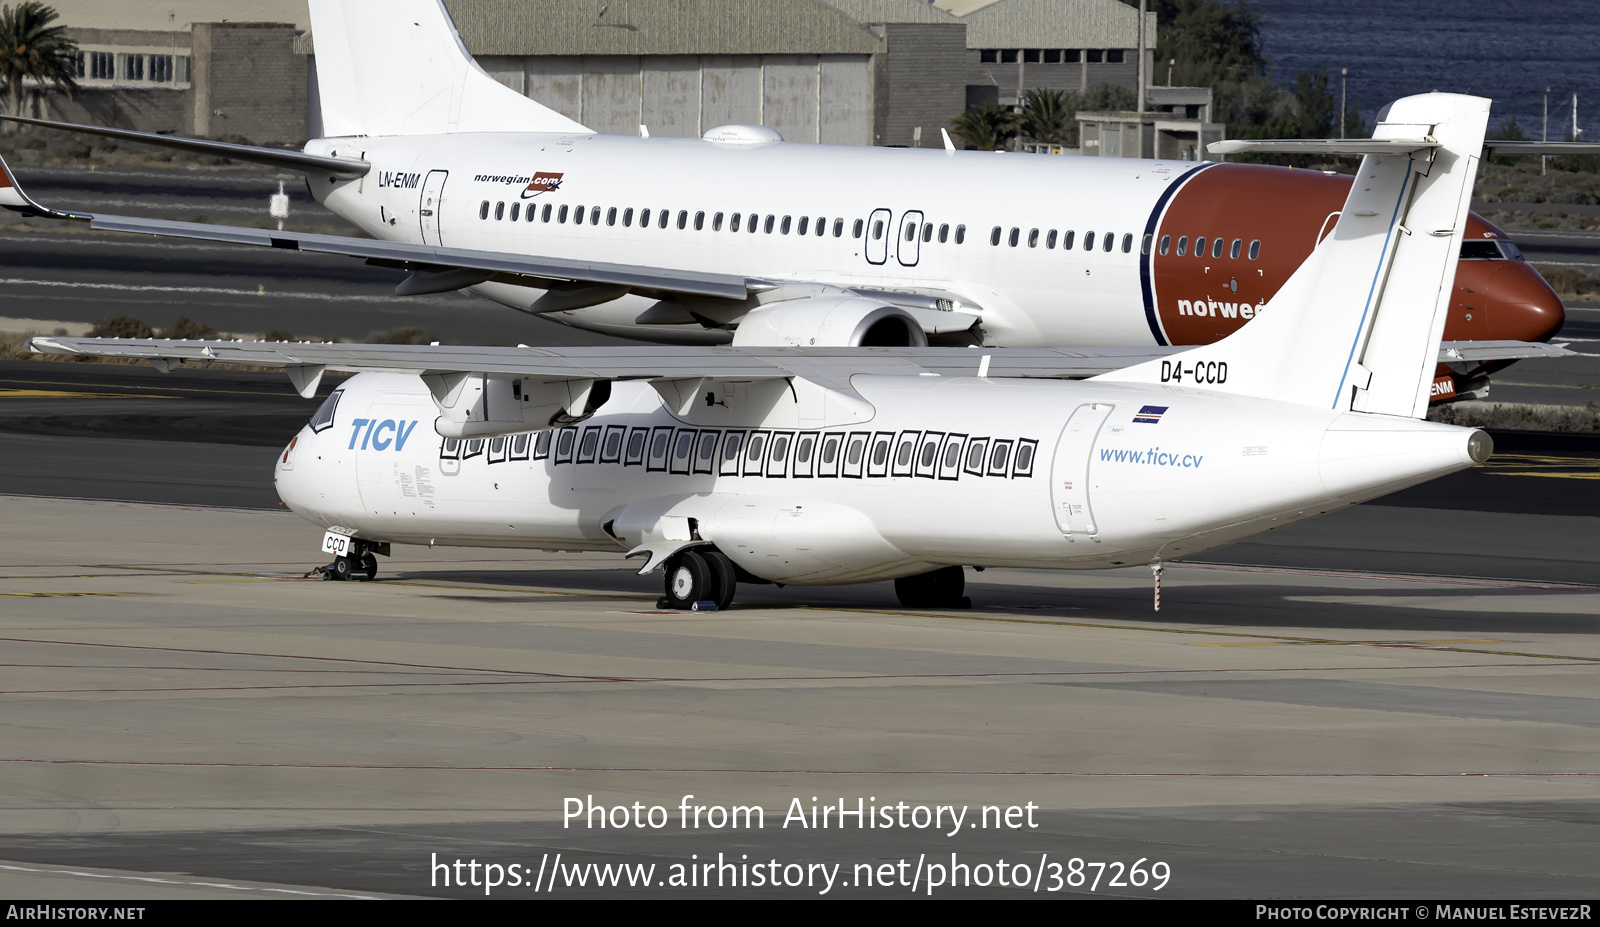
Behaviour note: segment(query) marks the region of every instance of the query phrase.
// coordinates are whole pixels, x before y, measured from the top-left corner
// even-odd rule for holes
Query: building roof
[[[936,0],[934,5],[968,23],[967,46],[978,49],[1011,48],[1136,48],[1138,44],[1138,12],[1136,8],[1115,0]],[[1146,47],[1154,48],[1156,36],[1156,13],[1146,12]]]
[[[164,0],[160,2],[137,2],[133,0],[45,0],[59,15],[58,23],[66,26],[109,30],[188,31],[193,22],[267,22],[292,23],[302,30],[310,27],[307,0]]]
[[[907,23],[930,24],[951,24],[961,22],[949,13],[934,6],[926,0],[823,0],[859,22],[869,24],[887,24]]]
[[[882,41],[858,20],[821,0],[697,0],[691,3],[637,0],[445,0],[467,47],[476,55],[511,55],[838,54],[873,54],[882,50]],[[891,6],[884,0],[840,0],[865,6]]]

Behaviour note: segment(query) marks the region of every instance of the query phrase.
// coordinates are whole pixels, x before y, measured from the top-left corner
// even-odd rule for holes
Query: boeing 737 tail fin
[[[587,128],[497,82],[479,68],[465,48],[442,0],[309,0],[323,136],[356,136],[423,135],[481,131],[590,132]]]
[[[1273,399],[1316,407],[1422,418],[1425,414],[1491,101],[1473,96],[1435,93],[1400,99],[1381,113],[1372,140],[1234,141],[1227,150],[1272,151],[1277,144],[1329,154],[1363,154],[1359,173],[1333,231],[1251,323],[1219,342],[1102,376],[1109,380],[1162,383]]]

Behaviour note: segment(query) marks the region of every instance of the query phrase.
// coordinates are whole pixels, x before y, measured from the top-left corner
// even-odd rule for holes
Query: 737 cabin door
[[[922,228],[923,213],[919,211],[909,211],[903,214],[897,239],[897,260],[903,266],[914,266],[919,262],[920,243]]]
[[[1102,425],[1115,406],[1108,403],[1088,403],[1079,406],[1069,418],[1058,441],[1051,468],[1051,484],[1052,506],[1059,529],[1070,540],[1091,537],[1098,533],[1090,503],[1090,482],[1091,454]]]
[[[865,240],[863,244],[865,258],[870,264],[881,265],[887,262],[888,254],[889,238],[895,234],[891,224],[892,214],[890,210],[880,208],[872,212],[864,229]]]
[[[443,188],[449,172],[443,170],[433,170],[427,175],[420,195],[419,210],[419,219],[423,244],[442,246],[440,216]]]

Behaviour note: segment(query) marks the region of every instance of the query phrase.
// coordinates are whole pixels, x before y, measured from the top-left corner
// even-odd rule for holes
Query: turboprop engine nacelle
[[[421,376],[441,413],[434,424],[436,432],[445,438],[481,438],[544,430],[578,423],[590,417],[610,397],[611,383],[607,380],[547,380],[478,374],[430,374]]]
[[[740,322],[733,341],[735,346],[773,346],[924,347],[928,343],[922,325],[906,310],[880,301],[858,296],[840,296],[789,300],[750,311]]]

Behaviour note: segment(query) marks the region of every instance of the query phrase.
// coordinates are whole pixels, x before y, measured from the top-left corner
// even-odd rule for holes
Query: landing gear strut
[[[964,595],[964,572],[961,566],[950,566],[919,575],[895,579],[895,587],[897,596],[902,606],[908,608],[967,609],[971,608],[971,600]]]
[[[658,609],[691,610],[697,602],[713,602],[717,610],[726,610],[733,599],[736,587],[736,571],[732,561],[719,551],[709,548],[696,548],[681,551],[668,559],[665,569],[665,594],[657,601]]]

